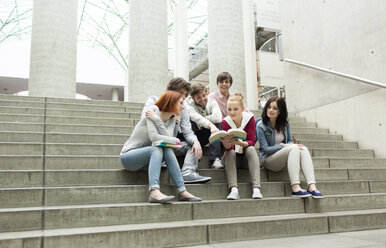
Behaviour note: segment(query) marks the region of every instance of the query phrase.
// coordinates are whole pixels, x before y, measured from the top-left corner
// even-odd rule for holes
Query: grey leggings
[[[271,155],[267,157],[263,164],[265,168],[271,171],[276,172],[281,170],[287,165],[288,169],[288,173],[290,178],[291,185],[300,184],[299,173],[301,168],[306,180],[308,185],[314,183],[315,183],[314,169],[310,153],[306,147],[302,147],[300,150],[297,144],[292,144],[285,147]]]
[[[236,153],[233,149],[226,151],[224,157],[225,163],[225,167],[227,178],[229,188],[233,187],[237,187],[237,167],[245,167],[245,163],[248,164],[249,172],[251,177],[252,187],[256,187],[260,188],[260,162],[256,150],[253,146],[248,146],[250,147],[244,148],[244,155],[242,156],[245,161],[246,158],[247,163],[244,162],[236,164]]]

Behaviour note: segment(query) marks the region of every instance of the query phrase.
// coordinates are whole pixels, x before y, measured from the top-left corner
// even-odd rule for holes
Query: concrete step
[[[117,247],[171,247],[191,245],[202,245],[220,242],[227,242],[243,240],[282,237],[328,233],[382,228],[386,227],[386,209],[372,209],[370,210],[359,210],[318,213],[305,213],[280,215],[207,219],[154,223],[119,225],[94,227],[55,229],[45,231],[43,237],[41,231],[10,232],[0,234],[1,245],[8,246],[18,244],[27,244],[31,247],[40,247],[43,238],[45,247]]]
[[[47,103],[46,106],[47,109],[58,109],[77,110],[81,110],[86,111],[84,110],[93,111],[103,111],[122,112],[126,112],[127,108],[122,106],[104,105],[81,104],[65,103],[61,103],[53,102],[51,103]],[[135,107],[129,107],[134,111],[140,111],[143,110]]]
[[[130,111],[129,112],[125,112],[103,111],[97,111],[79,110],[57,109],[46,109],[46,114],[50,116],[60,116],[81,117],[90,117],[111,118],[119,118],[136,119],[140,119],[140,113],[134,113]]]
[[[19,155],[0,155],[0,171],[3,170],[42,170],[43,168],[43,155],[21,155],[17,154]]]
[[[55,98],[47,97],[46,100],[47,103],[60,103],[75,104],[88,105],[86,104],[93,105],[108,105],[115,106],[134,107],[143,107],[145,103],[127,102],[116,101],[100,100],[87,100],[75,99],[59,98]]]
[[[46,98],[42,97],[24,96],[8,95],[4,94],[0,94],[0,99],[2,100],[23,101],[29,101],[40,102],[44,102]]]
[[[321,141],[311,140],[313,141],[307,140],[303,140],[299,139],[298,138],[297,143],[305,145],[308,148],[329,148],[348,149],[358,149],[358,144],[357,142],[337,141]]]
[[[327,129],[318,128],[300,127],[291,127],[291,131],[295,134],[299,133],[306,134],[329,134],[329,130]],[[296,139],[296,136],[295,137]]]
[[[100,125],[92,125],[72,124],[47,124],[46,127],[46,132],[49,133],[73,133],[96,134],[130,134],[134,130],[134,126],[122,126]]]
[[[102,144],[122,144],[123,147],[123,145],[130,136],[129,134],[93,134],[71,133],[47,133],[46,136],[46,142],[49,143],[79,143]]]
[[[45,207],[44,212],[45,229],[89,227],[113,225],[118,225],[168,222],[193,220],[202,219],[209,219],[263,216],[281,215],[307,213],[317,213],[337,211],[343,211],[367,209],[381,209],[386,207],[386,194],[378,194],[347,195],[343,196],[329,196],[322,200],[308,199],[305,200],[301,199],[281,198],[273,199],[229,201],[225,200],[205,201],[198,203],[186,203],[174,202],[161,207],[157,204],[141,203],[101,204],[96,205],[60,206]],[[0,231],[21,231],[39,229],[41,225],[42,208],[39,207],[35,208],[0,209]],[[372,202],[371,207],[367,202]]]
[[[11,131],[0,131],[0,141],[3,142],[44,142],[43,136],[44,138],[44,133],[42,132],[29,132]]]
[[[46,123],[51,124],[55,123],[64,124],[81,124],[102,125],[107,125],[128,126],[135,126],[139,121],[139,119],[135,119],[121,118],[103,118],[103,119],[99,117],[72,117],[66,116],[68,117],[60,116],[47,116],[46,119]]]
[[[43,143],[38,142],[34,142],[26,143],[28,142],[23,143],[17,142],[0,142],[0,155],[43,155]]]
[[[365,158],[374,158],[374,151],[372,150],[358,149],[339,149],[319,148],[314,148],[309,150],[313,151],[312,152],[312,156],[315,157],[349,157],[354,158],[352,157]]]
[[[21,123],[15,122],[0,122],[0,131],[7,131],[30,132],[43,132],[44,128],[44,124],[42,123],[29,123],[19,122]]]
[[[114,155],[119,155],[122,148],[123,143],[117,144],[102,144],[80,143],[46,143],[46,154],[49,155]],[[354,157],[373,158],[374,154],[373,150],[349,149],[345,149],[313,148],[309,148],[310,152],[313,157]],[[204,155],[208,155],[209,152],[207,148],[203,149]]]
[[[342,135],[326,134],[315,134],[297,133],[293,133],[294,136],[296,140],[307,140],[315,141],[313,140],[322,141],[343,141],[343,139]]]
[[[5,114],[1,113],[0,116],[0,122],[27,122],[40,123],[44,123],[44,117],[43,115],[25,114]]]
[[[21,114],[40,115],[44,115],[44,108],[40,108],[24,107],[12,107],[8,106],[6,107],[0,106],[0,113],[5,114]]]
[[[330,158],[330,167],[333,168],[343,168],[341,167],[350,168],[371,168],[386,167],[386,158]]]
[[[37,207],[41,206],[43,198],[43,192],[45,189],[45,206],[75,205],[114,203],[128,203],[147,202],[148,198],[148,185],[106,185],[104,186],[77,186],[55,187],[38,187],[6,188],[0,189],[0,208],[31,207]],[[386,193],[386,181],[351,180],[349,181],[322,181],[318,182],[318,189],[326,196],[348,194]],[[226,183],[209,183],[205,184],[192,184],[186,185],[188,191],[195,195],[202,197],[205,200],[215,200],[226,199],[229,192],[228,187]],[[291,186],[289,182],[262,182],[262,191],[264,198],[290,196],[291,192]],[[252,194],[250,183],[239,183],[239,190],[241,199],[249,199]],[[162,185],[162,191],[166,194],[175,194],[175,188],[171,184]],[[303,184],[302,187],[307,189],[307,185]]]
[[[27,107],[40,108],[44,108],[45,104],[44,102],[32,101],[26,101],[10,100],[0,99],[0,106],[5,107]]]
[[[96,155],[94,154],[103,155],[119,155],[122,148],[122,144],[86,144],[78,143],[80,144],[54,143],[46,143],[45,148],[45,154],[50,155]]]
[[[58,186],[95,186],[118,185],[148,185],[148,179],[147,171],[130,172],[122,169],[86,170],[81,170],[46,170],[44,173],[40,170],[0,170],[0,187],[8,188],[17,187],[37,187],[42,185],[43,173],[45,177],[45,185],[54,187]],[[338,181],[357,180],[384,180],[386,177],[386,169],[315,169],[315,176],[317,182],[336,180]],[[284,170],[279,172],[271,172],[261,169],[261,182],[289,182],[288,172]],[[213,177],[210,183],[226,183],[227,181],[225,170],[219,170],[203,169],[198,171],[200,174]],[[247,169],[238,169],[238,183],[249,183],[249,173]],[[165,185],[171,183],[166,169],[162,169],[160,177],[161,184]],[[301,181],[305,181],[303,175],[300,176]]]

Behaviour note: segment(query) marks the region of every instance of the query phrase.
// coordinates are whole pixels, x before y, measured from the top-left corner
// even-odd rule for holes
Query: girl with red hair
[[[175,91],[166,91],[155,104],[154,111],[148,111],[145,118],[142,118],[136,126],[130,137],[123,146],[120,157],[123,167],[129,171],[135,171],[148,169],[149,181],[149,189],[150,193],[149,198],[149,203],[165,203],[173,199],[175,196],[166,196],[160,190],[160,184],[159,179],[162,161],[165,160],[169,174],[173,181],[177,189],[178,195],[178,200],[183,201],[201,201],[201,198],[193,196],[186,190],[177,160],[172,149],[163,147],[152,146],[152,142],[162,141],[166,143],[176,144],[180,142],[179,138],[172,137],[173,131],[176,124],[176,118],[184,108],[182,95]],[[156,118],[161,119],[164,127],[159,129],[152,120]]]

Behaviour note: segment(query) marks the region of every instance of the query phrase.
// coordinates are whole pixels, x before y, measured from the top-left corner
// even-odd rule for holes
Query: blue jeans
[[[161,164],[163,160],[165,160],[169,174],[177,188],[177,192],[179,193],[186,190],[182,176],[180,171],[178,162],[171,148],[165,148],[149,146],[148,147],[144,147],[130,150],[120,156],[121,162],[124,168],[129,171],[137,171],[143,169],[148,169],[149,183],[149,191],[156,189],[160,189],[160,184],[159,180],[161,168]]]

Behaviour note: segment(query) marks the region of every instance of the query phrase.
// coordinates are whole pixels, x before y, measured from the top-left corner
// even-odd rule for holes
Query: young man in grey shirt
[[[200,176],[196,171],[198,167],[198,161],[202,156],[202,149],[200,144],[196,136],[192,130],[189,114],[185,108],[181,112],[173,132],[173,137],[177,137],[179,130],[182,132],[183,138],[186,140],[181,142],[182,148],[175,151],[176,156],[185,156],[184,164],[181,170],[182,175],[185,183],[204,183],[210,181],[212,177]],[[182,94],[185,100],[191,90],[191,85],[187,81],[182,78],[176,77],[178,78],[172,78],[167,86],[167,90],[173,90],[178,92]],[[144,116],[148,110],[152,110],[152,108],[159,97],[151,96],[146,102],[144,108],[142,112],[142,116]]]

